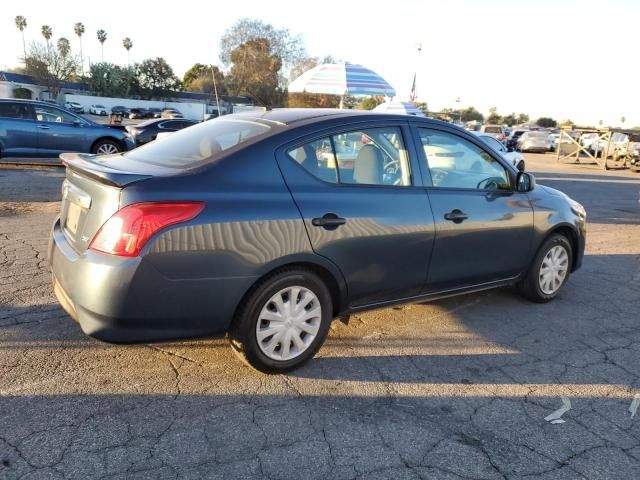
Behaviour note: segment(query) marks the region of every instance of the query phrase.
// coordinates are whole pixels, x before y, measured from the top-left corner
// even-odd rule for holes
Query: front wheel
[[[545,303],[554,299],[569,278],[571,267],[573,263],[573,251],[570,243],[564,235],[554,234],[541,247],[526,276],[519,282],[518,287],[521,293],[530,300],[539,303]]]
[[[314,356],[324,342],[328,332],[332,318],[332,300],[328,289],[321,279],[311,271],[294,268],[281,270],[267,277],[252,290],[239,309],[229,333],[231,346],[241,359],[257,370],[267,373],[282,373],[296,368]]]
[[[121,152],[122,150],[121,146],[113,140],[104,139],[99,141],[93,146],[92,153],[99,155],[115,154]]]

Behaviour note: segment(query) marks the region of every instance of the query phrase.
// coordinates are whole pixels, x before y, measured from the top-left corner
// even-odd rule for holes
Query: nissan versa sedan
[[[122,154],[98,157],[86,154],[61,154],[67,168],[60,216],[53,226],[48,254],[57,298],[86,334],[111,342],[136,342],[227,333],[233,350],[255,368],[265,372],[285,372],[308,360],[321,348],[333,318],[348,319],[349,313],[409,302],[418,302],[513,284],[531,301],[546,302],[555,299],[570,276],[581,265],[584,251],[586,212],[581,205],[561,192],[535,183],[534,175],[518,170],[476,136],[454,126],[426,118],[342,110],[284,109],[231,115],[204,122]]]

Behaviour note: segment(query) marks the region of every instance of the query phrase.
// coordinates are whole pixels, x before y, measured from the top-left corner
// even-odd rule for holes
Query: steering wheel
[[[477,187],[478,189],[493,190],[499,190],[500,186],[503,182],[503,179],[499,177],[488,177],[478,182]]]

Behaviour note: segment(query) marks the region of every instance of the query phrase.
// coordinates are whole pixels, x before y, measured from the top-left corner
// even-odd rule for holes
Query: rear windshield
[[[488,126],[484,128],[485,133],[501,134],[502,132],[502,128],[498,126]]]
[[[174,133],[169,136],[144,145],[124,154],[125,157],[138,161],[155,165],[186,169],[198,166],[216,158],[219,153],[246,142],[259,136],[267,134],[273,127],[253,121],[224,118],[217,118]]]
[[[533,131],[529,131],[531,132],[528,132],[528,137],[531,138],[547,138],[548,136],[548,134],[544,132]]]

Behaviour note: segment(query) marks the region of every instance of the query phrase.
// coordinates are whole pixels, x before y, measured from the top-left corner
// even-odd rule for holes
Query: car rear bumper
[[[78,322],[84,333],[104,341],[118,343],[128,343],[214,335],[224,333],[228,328],[238,303],[255,278],[251,277],[215,278],[177,280],[164,277],[145,257],[123,258],[91,251],[79,255],[67,242],[58,219],[53,227],[49,243],[48,258],[52,273],[53,288],[59,302],[71,317]]]

